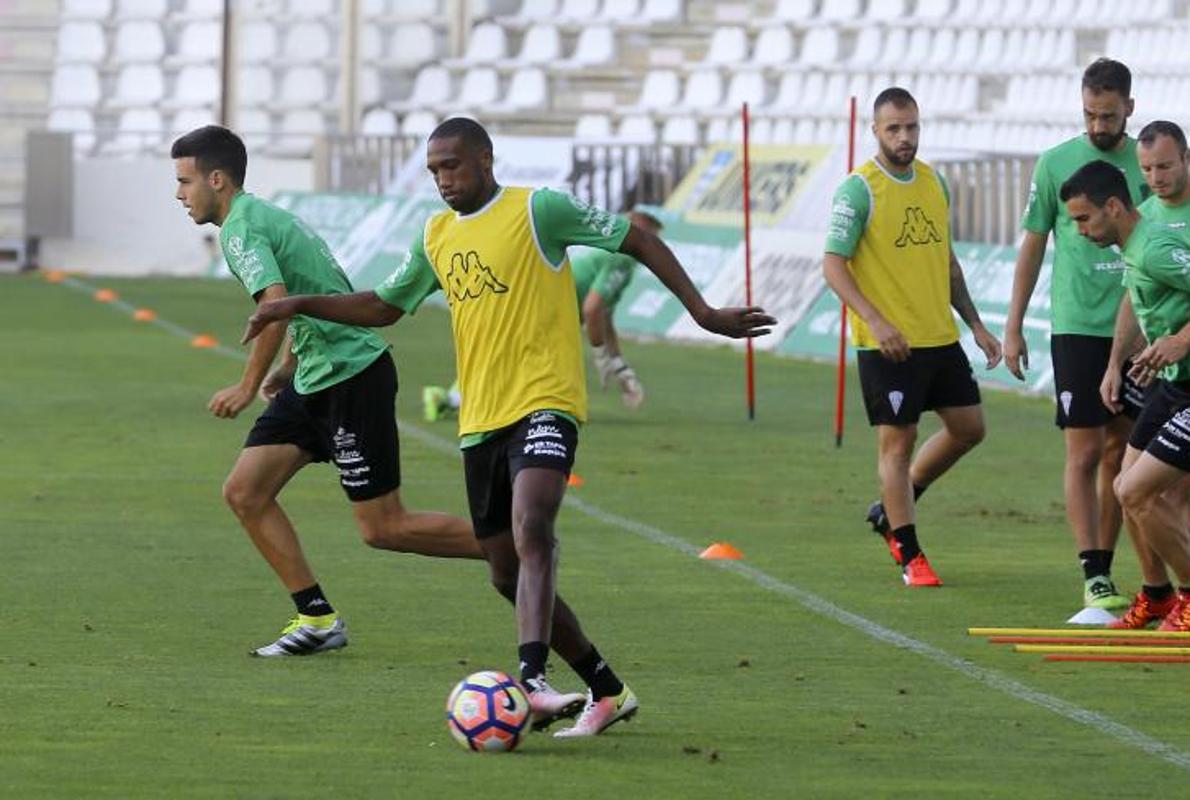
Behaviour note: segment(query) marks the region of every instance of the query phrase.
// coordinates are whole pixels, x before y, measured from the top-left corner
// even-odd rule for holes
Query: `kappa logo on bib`
[[[466,253],[456,252],[451,259],[451,266],[446,276],[448,284],[449,297],[459,301],[478,298],[488,291],[496,295],[508,292],[508,287],[497,278],[490,268],[482,263],[478,253],[473,250]]]
[[[910,244],[921,245],[941,242],[942,240],[933,222],[928,218],[920,207],[911,206],[906,208],[905,217],[901,233],[895,243],[896,247],[904,247]]]

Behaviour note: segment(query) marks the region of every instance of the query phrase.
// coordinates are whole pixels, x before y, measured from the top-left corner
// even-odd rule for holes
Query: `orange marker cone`
[[[44,272],[44,277],[47,282],[54,283],[59,283],[64,281],[66,277],[66,273],[64,271],[56,269],[52,269]]]
[[[138,321],[146,322],[155,320],[157,316],[155,312],[149,309],[142,308],[136,310],[133,315],[133,318]]]
[[[118,295],[115,291],[108,289],[99,289],[93,294],[93,298],[97,301],[103,303],[111,302],[118,299]]]
[[[213,348],[218,346],[218,341],[212,336],[205,334],[199,334],[192,339],[190,343],[192,347],[199,348]]]
[[[585,484],[585,480],[578,475],[572,472],[568,477],[567,484],[568,486],[577,488],[582,486]]]
[[[726,543],[718,542],[712,544],[700,553],[700,558],[711,560],[742,560],[744,557],[742,552],[730,544]]]

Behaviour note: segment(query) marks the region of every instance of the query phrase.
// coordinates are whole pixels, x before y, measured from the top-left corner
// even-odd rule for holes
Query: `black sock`
[[[913,484],[914,501],[918,500],[923,493],[927,490],[928,486],[920,486],[916,484]]]
[[[1105,574],[1110,575],[1113,563],[1114,555],[1114,550],[1102,550],[1098,551],[1102,554],[1103,563]]]
[[[915,524],[909,524],[893,530],[892,533],[900,545],[900,551],[902,560],[902,564],[906,564],[922,552],[917,539]]]
[[[538,678],[544,675],[546,661],[548,656],[549,648],[546,643],[539,641],[534,641],[520,644],[518,648],[521,678],[522,682]]]
[[[1143,585],[1142,590],[1143,594],[1150,599],[1156,601],[1166,600],[1174,591],[1171,583],[1167,583],[1160,586]]]
[[[623,690],[623,684],[593,645],[591,651],[586,655],[570,665],[586,685],[590,687],[593,699],[598,700],[604,697],[619,695]]]
[[[1105,566],[1103,555],[1106,551],[1098,550],[1085,550],[1078,553],[1079,559],[1084,571],[1084,576],[1086,581],[1099,576],[1107,575],[1108,571]]]
[[[334,609],[324,595],[318,583],[312,586],[294,593],[291,596],[299,614],[310,616],[320,616],[333,613]]]

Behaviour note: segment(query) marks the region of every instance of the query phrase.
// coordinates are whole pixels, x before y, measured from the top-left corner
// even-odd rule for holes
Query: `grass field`
[[[476,756],[457,748],[446,731],[441,710],[450,686],[469,670],[515,666],[513,615],[489,588],[481,565],[385,554],[362,546],[330,466],[305,469],[283,496],[323,585],[352,628],[351,647],[334,655],[280,662],[250,660],[247,648],[270,640],[292,611],[287,597],[221,502],[219,488],[254,415],[223,422],[204,412],[209,394],[239,377],[240,363],[34,276],[0,279],[0,544],[1,600],[7,638],[0,659],[0,798],[568,797],[1095,797],[1182,796],[1190,768],[1186,667],[1045,663],[965,636],[970,625],[1054,626],[1078,609],[1082,583],[1061,509],[1060,444],[1049,402],[988,392],[989,439],[921,501],[919,529],[945,589],[910,591],[861,517],[875,490],[873,441],[853,391],[845,446],[836,451],[830,431],[834,376],[828,367],[764,357],[758,363],[758,420],[744,419],[741,356],[729,350],[629,344],[628,353],[650,393],[639,414],[623,410],[615,396],[593,391],[592,423],[583,431],[576,470],[587,480],[561,517],[561,585],[596,642],[643,700],[639,718],[593,741],[563,742],[536,735],[512,756]],[[420,385],[447,380],[453,369],[445,314],[431,309],[388,330],[400,369],[404,496],[409,506],[464,511],[462,475],[449,424],[420,423]],[[161,279],[102,283],[184,328],[236,342],[251,304],[234,283]],[[721,568],[689,554],[719,539],[733,543],[747,556],[743,569]],[[1135,560],[1125,545],[1116,572],[1124,590],[1137,588]],[[576,683],[564,666],[553,673],[562,688]]]

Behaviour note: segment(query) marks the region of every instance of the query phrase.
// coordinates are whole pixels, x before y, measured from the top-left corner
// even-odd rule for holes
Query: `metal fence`
[[[700,152],[700,147],[671,145],[583,144],[573,146],[571,171],[569,181],[572,193],[585,202],[613,210],[627,210],[639,203],[663,204],[693,164]]]
[[[318,138],[314,149],[315,187],[316,191],[384,194],[405,163],[418,147],[423,137],[408,136],[329,135]]]
[[[974,158],[950,161],[940,160],[933,164],[948,183],[951,197],[952,240],[1002,245],[1015,245],[1020,233],[1020,224],[1028,199],[1031,176],[1037,160],[1035,156],[983,156]]]

